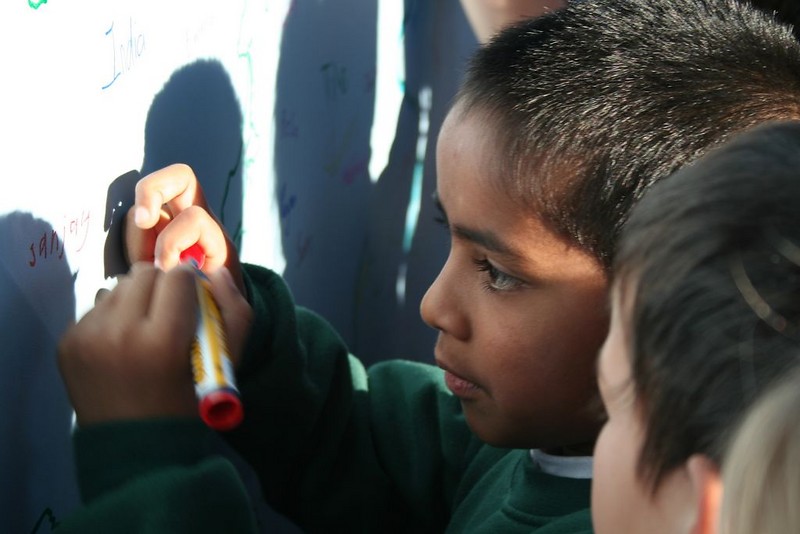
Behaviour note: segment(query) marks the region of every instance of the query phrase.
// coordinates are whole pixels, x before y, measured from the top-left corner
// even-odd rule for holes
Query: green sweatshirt
[[[527,450],[499,449],[480,443],[467,428],[458,400],[445,387],[441,370],[433,366],[407,361],[385,361],[365,370],[329,325],[317,315],[295,306],[283,279],[266,269],[245,265],[248,295],[255,312],[255,324],[236,376],[245,408],[245,419],[238,429],[223,435],[229,444],[254,468],[268,502],[308,532],[537,532],[543,534],[590,532],[590,481],[556,477],[537,470]],[[235,467],[213,446],[215,435],[196,420],[160,420],[112,423],[79,430],[75,438],[77,464],[84,506],[60,525],[59,532],[258,532],[252,503]]]

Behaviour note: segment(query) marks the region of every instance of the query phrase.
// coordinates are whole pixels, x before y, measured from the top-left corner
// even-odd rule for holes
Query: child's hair
[[[787,379],[764,395],[748,414],[743,425],[735,435],[723,469],[724,494],[721,525],[721,532],[728,534],[781,534],[800,531],[800,408],[800,375],[796,371]]]
[[[606,268],[610,267],[617,237],[631,207],[647,187],[738,132],[768,120],[800,118],[800,45],[787,27],[750,5],[731,0],[588,0],[569,3],[565,8],[503,30],[473,56],[457,99],[461,111],[483,113],[488,135],[495,139],[497,153],[503,155],[498,174],[505,192],[548,222],[552,228],[595,256]]]
[[[780,22],[793,26],[795,35],[800,38],[800,3],[796,0],[749,0],[752,5],[773,16]]]
[[[663,475],[699,452],[720,465],[729,438],[742,414],[765,388],[800,361],[800,154],[800,121],[764,125],[744,134],[653,187],[634,208],[622,235],[614,266],[614,284],[629,307],[624,310],[631,363],[631,384],[640,403],[646,430],[638,465],[640,477],[655,491]]]

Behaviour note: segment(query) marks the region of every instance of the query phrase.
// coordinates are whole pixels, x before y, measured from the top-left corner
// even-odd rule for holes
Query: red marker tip
[[[186,262],[190,260],[194,260],[198,269],[202,268],[205,260],[205,254],[203,249],[198,242],[186,249],[182,252],[179,257],[182,263]]]
[[[243,410],[241,402],[238,396],[230,390],[215,390],[206,395],[200,400],[199,407],[202,420],[210,427],[216,430],[225,431],[230,430],[239,425],[243,418]]]

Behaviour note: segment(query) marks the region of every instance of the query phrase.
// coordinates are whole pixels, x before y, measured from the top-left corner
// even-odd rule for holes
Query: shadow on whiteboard
[[[284,23],[276,82],[274,112],[276,128],[274,143],[275,199],[279,205],[282,249],[286,260],[284,276],[298,304],[311,308],[329,321],[353,350],[355,335],[356,278],[361,267],[372,187],[369,170],[371,152],[370,137],[373,124],[376,89],[377,2],[343,0],[339,2],[294,3]]]
[[[71,437],[72,410],[56,365],[56,349],[59,337],[75,317],[74,277],[71,273],[61,235],[48,223],[23,212],[13,212],[0,218],[0,292],[3,302],[0,308],[0,370],[0,471],[3,479],[0,485],[0,516],[4,532],[29,532],[39,523],[39,532],[47,532],[51,529],[41,521],[46,510],[54,517],[63,518],[78,505],[78,491],[74,473]]]
[[[133,204],[135,199],[135,186],[141,176],[138,171],[133,170],[123,174],[112,181],[107,191],[106,204],[104,220],[104,229],[106,236],[104,251],[104,275],[106,279],[124,274],[128,271],[128,265],[124,253],[124,243],[123,238],[124,222],[127,212]]]
[[[242,227],[242,157],[243,151],[242,128],[242,111],[228,73],[220,62],[215,60],[201,60],[187,65],[174,72],[153,100],[146,121],[144,155],[141,172],[142,176],[173,163],[186,163],[193,169],[203,189],[210,207],[223,224],[236,245],[240,246]]]

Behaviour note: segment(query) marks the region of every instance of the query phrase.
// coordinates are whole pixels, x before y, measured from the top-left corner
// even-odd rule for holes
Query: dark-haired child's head
[[[616,242],[631,207],[649,186],[739,132],[767,120],[800,117],[800,46],[788,30],[754,8],[729,0],[586,0],[504,30],[475,54],[461,90],[440,132],[437,150],[437,187],[440,204],[452,237],[449,259],[421,302],[422,319],[440,331],[435,353],[473,431],[483,440],[497,446],[558,448],[583,445],[589,452],[601,425],[591,407],[596,398],[595,360],[608,328],[607,288]]]
[[[787,24],[793,27],[794,34],[800,38],[800,4],[795,0],[741,0],[750,2],[754,6],[760,9],[782,23]]]
[[[792,36],[790,26],[779,26],[770,16],[741,1],[711,0],[589,0],[570,4],[555,13],[525,22],[500,33],[474,56],[458,98],[458,113],[480,115],[497,153],[502,155],[496,173],[501,189],[518,201],[528,213],[537,213],[557,231],[609,266],[617,237],[631,207],[647,187],[739,132],[767,120],[800,118],[800,46]]]
[[[677,525],[716,518],[719,495],[718,471],[731,436],[747,408],[780,377],[800,364],[800,121],[773,123],[751,130],[651,188],[634,208],[623,232],[613,268],[612,325],[598,363],[598,379],[609,418],[596,444],[594,513],[598,532],[635,531],[636,520],[660,527],[647,532],[681,532]]]

